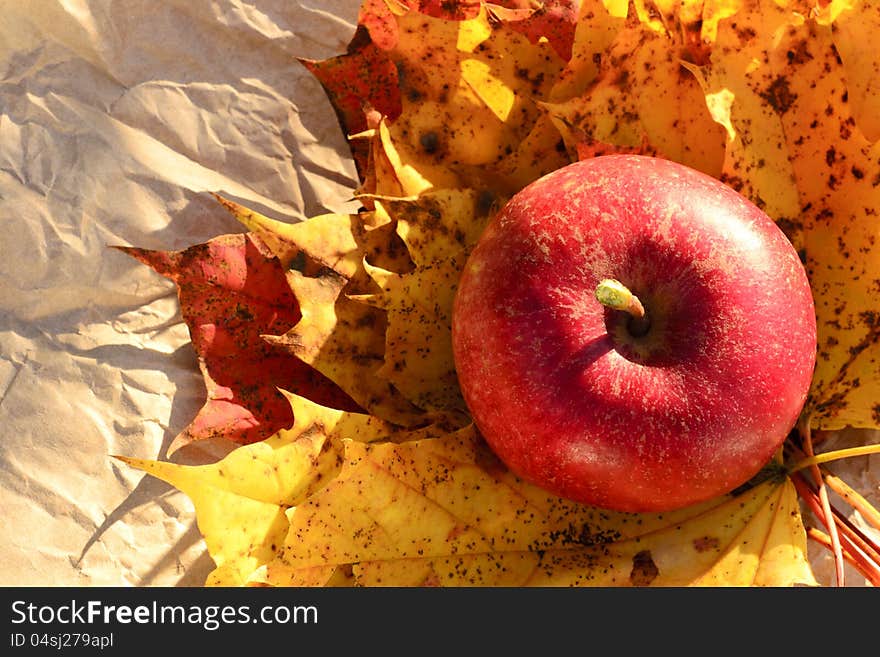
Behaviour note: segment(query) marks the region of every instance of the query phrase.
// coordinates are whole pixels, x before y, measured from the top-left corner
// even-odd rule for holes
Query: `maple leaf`
[[[388,3],[381,1],[364,3],[360,23],[366,27],[373,44],[384,51],[396,70],[401,106],[399,115],[389,115],[381,122],[378,149],[373,148],[373,166],[381,168],[386,157],[402,181],[398,191],[378,183],[363,188],[362,193],[407,196],[432,188],[487,187],[505,194],[569,161],[560,139],[537,101],[546,95],[565,63],[547,40],[535,38],[535,26],[525,18],[510,22],[493,18],[486,6],[478,2],[478,12],[466,11],[459,21],[441,17],[449,12],[412,9],[401,3]],[[550,24],[570,24],[571,10],[565,16]],[[350,134],[351,124],[342,125]]]
[[[401,99],[396,68],[390,58],[371,41],[365,27],[360,25],[345,54],[321,61],[303,59],[299,60],[321,83],[336,113],[344,134],[355,135],[369,129],[368,114],[372,112],[394,119],[401,113]],[[369,145],[357,140],[352,140],[351,148],[358,175],[363,178],[369,175]]]
[[[372,265],[366,269],[381,289],[379,293],[358,295],[353,298],[383,309],[387,312],[386,346],[383,366],[376,374],[389,380],[415,405],[425,410],[467,413],[459,388],[452,355],[451,330],[452,305],[457,284],[467,256],[481,233],[493,206],[492,201],[471,190],[439,190],[425,193],[416,199],[373,198],[378,212],[386,213],[396,226],[397,233],[406,245],[415,267],[410,271],[400,273]]]
[[[612,513],[560,500],[515,478],[491,455],[469,422],[455,377],[449,334],[451,303],[463,262],[493,212],[520,187],[576,158],[629,149],[674,159],[722,179],[769,212],[803,255],[816,301],[820,340],[819,360],[806,412],[818,427],[880,426],[877,299],[878,262],[872,248],[880,184],[877,111],[880,74],[856,47],[880,29],[880,14],[858,0],[834,0],[814,9],[799,2],[762,3],[757,0],[596,0],[547,2],[539,11],[519,3],[366,0],[349,51],[336,59],[305,63],[321,81],[352,144],[364,210],[356,215],[323,215],[298,224],[281,224],[233,203],[223,202],[280,263],[302,316],[286,330],[264,340],[324,375],[358,402],[366,414],[322,408],[290,395],[297,427],[268,439],[269,449],[325,437],[335,465],[298,465],[287,476],[310,483],[316,468],[321,485],[298,487],[302,495],[267,501],[251,491],[260,469],[237,451],[221,466],[240,486],[231,494],[242,509],[262,499],[262,519],[222,518],[209,491],[212,471],[131,462],[193,493],[201,529],[220,566],[210,582],[281,585],[701,585],[815,585],[805,554],[805,535],[794,487],[777,466],[769,480],[695,507],[660,515]],[[259,547],[258,554],[224,549],[223,535],[238,532]]]
[[[276,221],[225,199],[223,204],[245,225],[260,236],[280,262],[286,265],[287,284],[298,302],[302,318],[285,332],[264,338],[275,347],[306,364],[336,383],[365,409],[376,415],[405,426],[425,421],[420,410],[414,406],[388,381],[375,375],[384,362],[386,317],[384,311],[352,299],[349,295],[372,291],[370,279],[363,262],[368,256],[389,266],[403,266],[401,261],[408,262],[394,245],[396,236],[383,230],[388,218],[374,220],[375,215],[324,215],[293,224]]]
[[[597,30],[599,38],[593,41],[584,40],[575,66],[581,79],[574,90],[564,75],[551,95],[552,101],[544,104],[571,148],[598,143],[631,148],[677,161],[717,177],[720,173],[724,155],[724,129],[714,121],[705,101],[704,93],[698,81],[681,63],[704,55],[696,51],[687,26],[655,25],[653,21],[645,22],[635,15],[624,21],[607,14]],[[584,59],[590,57],[589,83],[584,82]]]
[[[748,490],[701,505],[665,514],[623,514],[583,506],[555,497],[514,477],[499,463],[471,426],[440,438],[392,443],[345,442],[345,462],[338,477],[292,512],[290,530],[283,546],[258,576],[264,584],[299,585],[323,568],[326,576],[340,568],[350,568],[355,584],[369,586],[395,585],[496,586],[646,585],[663,586],[700,585],[773,585],[816,584],[806,559],[805,540],[792,485],[783,479],[771,479]]]
[[[880,33],[880,11],[863,3],[831,3],[827,12],[807,17],[782,6],[745,1],[735,21],[721,21],[711,62],[701,72],[709,97],[728,97],[718,116],[731,133],[721,177],[766,210],[786,232],[803,258],[815,299],[818,336],[818,359],[807,409],[815,428],[838,429],[848,426],[880,429],[880,308],[877,303],[880,260],[875,246],[877,217],[880,213],[880,144],[876,140],[875,119],[864,112],[880,99],[880,84],[876,64],[850,82],[854,59],[848,56],[849,66],[843,63],[837,45],[850,55],[855,51],[850,39]],[[837,20],[845,27],[842,35],[836,36]]]
[[[216,567],[207,580],[208,585],[235,586],[246,584],[252,573],[273,559],[281,548],[289,530],[288,512],[326,485],[340,469],[344,456],[341,439],[369,442],[393,437],[400,429],[373,416],[323,407],[303,397],[282,391],[280,395],[289,408],[294,421],[290,429],[283,429],[265,440],[238,448],[217,462],[203,465],[183,465],[169,462],[118,456],[125,463],[173,485],[191,498],[197,513],[197,522]],[[449,431],[444,425],[433,425],[410,433],[415,438],[429,438]],[[329,577],[333,568],[316,570]]]
[[[328,405],[353,410],[359,408],[345,393],[318,372],[270,344],[262,336],[283,334],[300,319],[299,306],[288,286],[282,265],[255,235],[237,234],[217,237],[206,243],[171,252],[124,247],[117,248],[151,267],[177,285],[181,313],[187,325],[207,388],[207,401],[192,422],[169,446],[169,454],[193,441],[219,436],[243,444],[259,441],[292,424],[290,406],[276,388],[293,390]]]
[[[545,39],[554,49],[561,59],[566,61],[571,58],[575,31],[581,3],[580,0],[548,0],[537,5],[529,0],[515,0],[511,2],[487,3],[487,7],[491,15],[512,29],[528,37],[533,45]]]
[[[177,487],[192,498],[200,529],[217,567],[206,580],[209,585],[315,586],[336,584],[379,585],[513,586],[606,585],[767,585],[815,584],[806,560],[803,529],[791,483],[776,475],[743,491],[693,507],[663,514],[625,514],[588,507],[555,497],[515,477],[501,464],[470,425],[456,431],[439,423],[408,431],[370,415],[327,408],[288,393],[296,424],[264,441],[239,448],[215,464],[192,465],[119,457],[125,462]]]

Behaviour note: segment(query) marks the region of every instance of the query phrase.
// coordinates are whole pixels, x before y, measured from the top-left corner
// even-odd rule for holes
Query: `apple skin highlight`
[[[469,257],[457,290],[452,321],[453,352],[462,393],[476,425],[491,448],[514,473],[556,495],[599,507],[632,512],[663,511],[691,505],[726,493],[748,481],[770,460],[798,419],[809,391],[816,355],[816,322],[809,281],[794,248],[772,220],[744,197],[712,177],[670,161],[639,155],[608,155],[575,163],[542,177],[514,196],[492,221]],[[643,336],[630,330],[630,314],[602,306],[594,292],[604,278],[619,281],[641,300],[650,326]]]

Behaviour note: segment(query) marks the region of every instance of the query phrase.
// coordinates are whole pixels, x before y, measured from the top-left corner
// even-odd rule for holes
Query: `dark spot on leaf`
[[[786,55],[787,59],[790,64],[802,64],[813,58],[808,50],[806,41],[802,39],[794,48],[787,51]]]
[[[637,553],[633,558],[633,566],[630,575],[630,580],[633,586],[649,586],[659,574],[659,569],[653,561],[650,550],[644,550]]]
[[[248,307],[242,304],[237,304],[235,310],[235,315],[236,319],[246,322],[253,321],[254,316]]]
[[[833,165],[836,159],[836,150],[832,147],[827,150],[825,156],[825,161],[829,166]]]
[[[783,76],[778,76],[761,95],[761,96],[770,106],[780,114],[785,114],[791,107],[797,99],[797,95],[790,90],[788,79]]]
[[[742,192],[745,187],[745,182],[741,177],[726,173],[723,172],[721,178],[723,182],[738,192]]]
[[[860,319],[867,325],[870,330],[875,331],[880,329],[880,312],[874,311],[866,311],[859,314]]]
[[[735,24],[732,24],[732,27],[741,41],[744,42],[749,41],[753,39],[757,36],[757,31],[753,28],[748,26],[744,27],[739,27]]]
[[[823,208],[816,216],[816,221],[831,221],[834,217],[834,213],[828,208]]]
[[[439,143],[439,139],[437,133],[433,131],[422,133],[419,140],[421,145],[425,152],[431,154],[437,151]]]
[[[799,221],[786,217],[781,217],[775,221],[777,225],[789,239],[789,241],[794,241],[794,238],[800,234],[803,229],[803,223]]]
[[[704,552],[712,550],[718,550],[720,543],[719,539],[717,537],[707,536],[703,536],[693,540],[694,549],[698,552]]]

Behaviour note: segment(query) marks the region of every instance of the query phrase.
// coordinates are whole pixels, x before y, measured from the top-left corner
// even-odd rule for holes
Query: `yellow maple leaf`
[[[720,173],[724,155],[724,130],[713,119],[698,81],[685,66],[705,57],[702,40],[695,38],[693,25],[703,25],[703,14],[697,10],[690,16],[689,3],[678,3],[681,11],[661,20],[655,10],[650,12],[641,6],[625,21],[595,7],[590,18],[576,34],[576,54],[569,66],[577,75],[563,76],[551,95],[551,101],[544,104],[572,151],[580,143],[597,143],[641,149],[645,152],[672,159],[717,177]]]
[[[471,425],[441,438],[392,444],[346,443],[346,461],[338,478],[291,513],[290,531],[283,547],[261,573],[263,584],[288,585],[311,581],[321,567],[326,575],[340,568],[349,569],[357,585],[532,586],[610,585],[765,585],[816,584],[806,559],[805,538],[792,485],[775,477],[746,491],[691,508],[663,514],[624,514],[583,506],[553,496],[512,476],[493,456]]]
[[[288,430],[281,430],[268,439],[236,449],[218,462],[201,465],[183,465],[167,462],[118,456],[120,460],[172,485],[189,496],[195,508],[198,525],[217,568],[208,576],[207,584],[218,586],[237,586],[249,583],[254,572],[273,559],[282,547],[289,530],[289,512],[331,481],[341,468],[343,457],[342,440],[367,442],[389,440],[402,433],[400,428],[368,414],[346,412],[321,406],[304,398],[283,391],[294,411],[294,425]],[[427,439],[448,433],[450,427],[439,424],[431,424],[421,429],[404,433],[407,439]],[[332,567],[326,575],[333,576]]]
[[[387,314],[385,361],[377,375],[388,379],[417,407],[430,411],[467,412],[459,389],[452,355],[451,334],[451,312],[457,283],[471,248],[476,242],[497,200],[471,190],[439,190],[408,199],[374,198],[377,213],[386,213],[394,222],[415,266],[411,272],[399,273],[367,264],[367,271],[382,291],[378,293],[351,297],[385,310]]]
[[[880,277],[880,258],[875,247],[880,206],[880,143],[868,137],[877,129],[865,107],[876,107],[880,94],[876,70],[849,78],[856,58],[850,38],[880,38],[878,15],[859,2],[833,3],[825,14],[805,15],[795,3],[744,2],[735,20],[721,21],[711,63],[700,71],[709,97],[725,94],[729,99],[716,118],[727,125],[733,136],[727,147],[722,178],[764,208],[784,229],[804,259],[816,305],[818,337],[818,361],[806,411],[816,428],[839,429],[848,426],[880,429],[880,308],[877,303]],[[842,45],[850,63],[845,66],[836,47]],[[838,20],[845,27],[842,35],[835,35]]]
[[[209,582],[278,585],[769,585],[816,584],[806,559],[805,536],[795,491],[780,469],[767,481],[698,506],[664,514],[621,514],[575,505],[518,480],[494,459],[469,422],[458,388],[449,338],[452,301],[463,263],[490,216],[516,189],[569,161],[583,143],[642,148],[720,177],[766,209],[804,255],[817,303],[820,355],[808,409],[817,427],[880,426],[877,285],[880,274],[875,248],[880,170],[877,70],[858,53],[857,42],[875,35],[880,19],[861,0],[834,0],[816,11],[801,1],[715,0],[584,0],[567,63],[542,39],[530,40],[481,10],[462,20],[434,18],[396,3],[370,2],[369,34],[397,70],[402,112],[394,118],[370,115],[368,131],[351,138],[369,140],[369,157],[359,193],[366,210],[356,215],[326,215],[293,225],[275,222],[234,204],[226,204],[290,268],[288,279],[301,307],[302,321],[283,338],[271,338],[332,379],[368,412],[359,416],[297,403],[295,428],[271,437],[255,462],[279,464],[273,452],[302,454],[283,463],[298,493],[263,495],[250,446],[235,451],[224,463],[195,469],[129,460],[193,496],[202,531],[219,567]],[[342,464],[319,454],[310,467],[304,457],[325,443]],[[215,497],[232,509],[222,518]]]
[[[550,91],[547,100],[552,102],[561,103],[582,95],[598,76],[602,57],[621,30],[625,27],[629,4],[628,0],[584,0],[581,5],[572,45],[572,54]]]
[[[570,160],[560,145],[560,137],[536,102],[548,93],[564,64],[547,41],[533,43],[503,23],[493,23],[485,6],[476,16],[458,21],[436,18],[404,7],[387,11],[381,35],[372,30],[373,39],[386,49],[398,72],[402,112],[393,122],[383,121],[376,127],[372,155],[375,178],[361,191],[383,195],[410,196],[432,188],[487,187],[507,194]]]
[[[832,38],[836,50],[840,57],[847,85],[852,115],[861,132],[868,141],[873,142],[880,140],[880,64],[873,48],[867,47],[880,33],[880,6],[869,0],[832,0],[816,17],[821,23],[833,25]]]
[[[285,510],[305,500],[308,495],[324,485],[339,468],[342,451],[340,439],[329,431],[310,431],[321,418],[310,412],[315,405],[299,398],[290,398],[296,414],[292,429],[280,431],[268,439],[234,450],[219,462],[205,465],[179,465],[174,463],[117,456],[129,465],[171,484],[189,496],[195,506],[199,527],[216,567],[206,580],[212,585],[241,585],[253,570],[270,559],[283,543],[289,526]],[[327,416],[344,414],[338,411]]]

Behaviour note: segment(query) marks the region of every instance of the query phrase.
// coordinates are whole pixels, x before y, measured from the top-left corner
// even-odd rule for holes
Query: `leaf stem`
[[[876,568],[880,569],[880,548],[875,541],[863,532],[841,511],[833,505],[831,507],[835,522],[841,533],[841,538],[856,546],[873,560]],[[818,495],[816,489],[810,485],[799,472],[792,479],[797,485],[799,480],[802,487],[801,492],[805,495],[810,495],[814,500],[810,503],[815,506]],[[814,511],[819,508],[815,507]]]
[[[840,459],[873,454],[880,454],[880,444],[873,444],[837,450],[815,454],[802,459],[789,468],[789,472],[794,472],[811,466],[829,462]]]
[[[837,585],[841,587],[845,586],[844,561],[840,539],[826,488],[824,484],[820,470],[817,464],[809,465],[809,467],[816,483],[823,521],[828,531],[835,560]],[[810,418],[808,414],[802,418],[800,423],[799,432],[802,438],[804,450],[808,457],[814,457],[811,435]]]
[[[832,513],[831,524],[824,514],[817,490],[811,486],[802,473],[795,473],[790,477],[800,496],[812,512],[822,523],[830,533],[835,529],[839,531],[840,558],[849,561],[860,573],[873,582],[880,581],[880,553],[875,543],[856,527],[836,508],[832,506]],[[834,545],[830,535],[824,538],[811,536],[834,553]]]
[[[880,530],[880,512],[866,499],[837,476],[831,474],[825,473],[824,478],[825,483],[841,497],[846,502],[854,509],[859,512],[866,521],[874,527]]]
[[[880,586],[880,573],[876,569],[876,565],[866,561],[863,555],[855,554],[848,549],[842,549],[843,558],[847,561],[868,579],[873,586]],[[831,538],[824,532],[815,527],[806,528],[807,537],[815,541],[827,549],[832,550]]]

